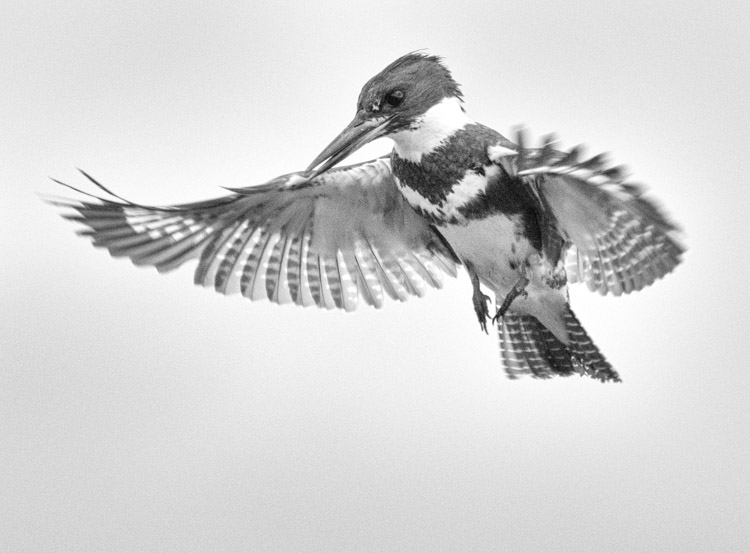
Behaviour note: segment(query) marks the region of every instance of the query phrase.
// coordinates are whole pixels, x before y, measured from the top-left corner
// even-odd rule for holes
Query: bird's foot
[[[479,287],[475,287],[472,296],[472,300],[475,312],[479,321],[481,330],[488,334],[487,325],[486,321],[490,316],[488,305],[490,301],[490,297],[480,291]]]
[[[564,267],[562,263],[559,263],[557,268],[550,270],[547,274],[542,276],[542,282],[549,287],[553,289],[562,289],[567,283],[567,275]]]
[[[529,279],[522,276],[506,296],[503,301],[492,320],[493,325],[502,319],[514,300],[520,295],[525,298],[529,294],[525,291],[525,287],[529,284]]]
[[[473,289],[472,300],[475,313],[479,321],[481,330],[488,334],[487,325],[486,321],[490,316],[488,305],[490,298],[481,291],[481,286],[479,277],[473,266],[470,262],[466,262],[466,268],[469,274]]]

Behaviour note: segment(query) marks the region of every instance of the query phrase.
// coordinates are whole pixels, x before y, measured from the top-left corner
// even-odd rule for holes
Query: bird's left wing
[[[555,149],[552,137],[548,137],[542,148],[528,148],[524,146],[523,134],[519,132],[517,145],[509,141],[489,150],[490,157],[511,175],[520,178],[538,208],[543,244],[554,252],[552,257],[563,255],[569,282],[585,282],[591,290],[615,296],[642,289],[672,271],[680,262],[684,250],[678,240],[678,229],[652,200],[645,198],[641,187],[625,181],[623,168],[609,166],[604,156],[600,155],[584,160],[580,159],[580,147],[565,152]]]
[[[373,307],[381,307],[385,296],[404,301],[410,295],[422,296],[428,286],[441,288],[443,273],[455,276],[457,260],[434,229],[410,208],[396,188],[387,157],[360,164],[333,169],[311,180],[299,172],[281,176],[263,185],[231,190],[234,194],[209,201],[161,207],[142,205],[123,200],[84,173],[91,181],[116,200],[95,196],[95,200],[53,202],[76,211],[66,217],[89,227],[79,232],[92,240],[95,246],[107,248],[114,257],[128,257],[137,265],[153,265],[161,272],[171,270],[196,257],[195,284],[210,286],[225,294],[238,292],[249,299],[354,310],[360,298]]]

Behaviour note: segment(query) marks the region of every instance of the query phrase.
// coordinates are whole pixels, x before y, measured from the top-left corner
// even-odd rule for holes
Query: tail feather
[[[555,376],[568,376],[574,374],[586,375],[603,381],[620,381],[620,377],[607,361],[584,330],[572,311],[568,309],[564,316],[565,324],[570,340],[567,346],[561,342],[533,316],[507,312],[499,328],[500,350],[506,372],[511,379],[527,375],[539,378],[549,378]]]

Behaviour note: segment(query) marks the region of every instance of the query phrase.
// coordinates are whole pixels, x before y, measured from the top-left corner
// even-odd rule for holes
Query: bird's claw
[[[502,320],[512,303],[519,295],[524,298],[528,297],[528,293],[524,288],[529,284],[529,280],[525,277],[521,277],[518,281],[505,297],[502,304],[492,319],[492,324],[495,324]]]
[[[479,290],[476,288],[472,296],[473,306],[479,322],[481,330],[488,334],[487,325],[486,321],[490,316],[488,305],[490,298]]]

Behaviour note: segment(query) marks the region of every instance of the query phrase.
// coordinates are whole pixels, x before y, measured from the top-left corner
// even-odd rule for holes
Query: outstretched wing
[[[428,285],[440,289],[444,272],[455,277],[457,261],[435,230],[406,204],[395,185],[388,158],[380,158],[369,162],[332,170],[311,180],[300,173],[287,174],[260,186],[232,190],[232,195],[203,202],[161,207],[134,204],[116,196],[88,175],[84,175],[115,200],[96,197],[94,201],[53,202],[76,211],[65,217],[88,226],[80,234],[90,237],[95,246],[107,248],[114,257],[129,257],[136,265],[153,265],[161,272],[171,270],[196,257],[195,282],[225,294],[238,293],[253,300],[267,299],[273,302],[354,310],[360,298],[370,305],[381,308],[385,296],[404,301],[410,295],[423,296]]]
[[[523,179],[538,205],[544,245],[557,245],[559,255],[563,253],[569,282],[586,282],[590,290],[619,295],[642,289],[672,271],[680,262],[684,250],[677,240],[678,229],[661,211],[653,201],[643,197],[641,188],[625,181],[623,168],[609,166],[602,154],[586,160],[580,160],[580,147],[567,152],[556,150],[550,136],[541,149],[528,149],[523,144],[523,136],[519,133],[518,145],[504,145],[490,151],[491,158],[511,174]]]

